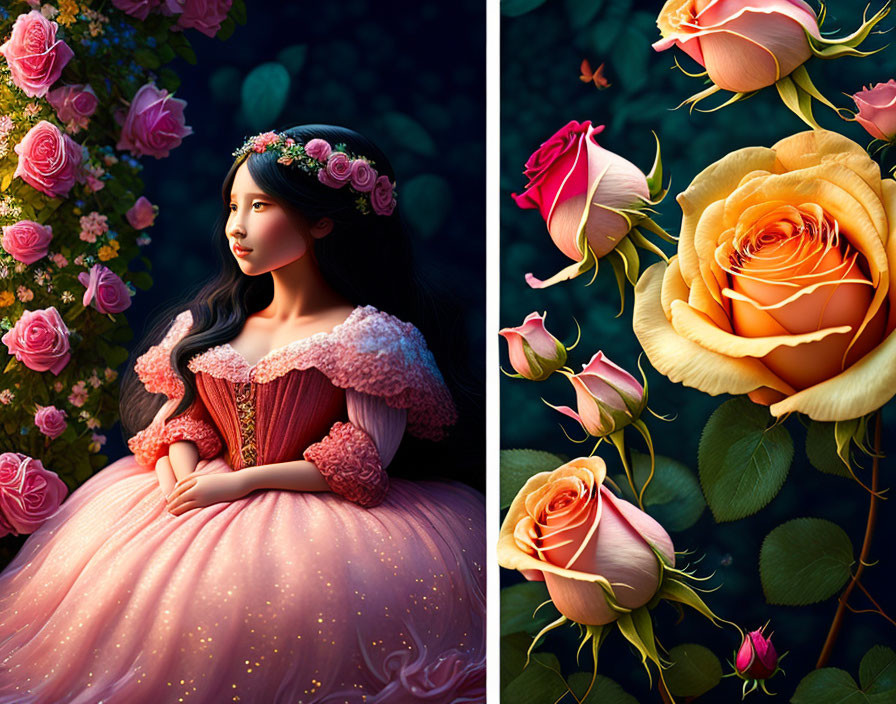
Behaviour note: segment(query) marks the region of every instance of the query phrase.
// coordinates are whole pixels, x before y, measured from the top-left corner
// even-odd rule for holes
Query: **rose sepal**
[[[888,489],[874,491],[862,481],[857,476],[852,465],[850,448],[851,444],[855,444],[857,448],[870,457],[882,458],[883,456],[880,452],[876,452],[868,445],[868,436],[869,422],[876,412],[858,418],[839,421],[834,422],[834,432],[837,454],[846,467],[854,481],[867,491],[880,499]]]
[[[784,105],[813,129],[822,129],[815,119],[812,110],[812,100],[814,99],[833,110],[842,118],[848,120],[853,118],[843,116],[851,114],[848,109],[837,107],[827,99],[813,83],[809,74],[804,65],[801,65],[790,74],[778,80],[775,85]]]
[[[526,340],[522,340],[522,346],[524,355],[528,363],[533,375],[531,379],[520,373],[516,373],[512,374],[501,368],[502,373],[507,377],[534,381],[544,381],[560,367],[566,363],[568,348],[558,341],[556,342],[557,360],[547,360],[537,354]]]
[[[891,8],[889,0],[870,18],[867,18],[867,5],[863,13],[863,24],[852,34],[846,37],[838,38],[825,38],[821,36],[815,36],[807,31],[806,35],[811,50],[814,56],[824,59],[832,59],[844,56],[866,57],[881,51],[884,47],[870,51],[862,51],[857,48],[870,34],[872,29],[889,14]],[[827,10],[822,3],[819,20],[819,28],[822,24]]]

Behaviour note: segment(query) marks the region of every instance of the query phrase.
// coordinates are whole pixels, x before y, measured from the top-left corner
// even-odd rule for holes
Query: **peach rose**
[[[896,309],[890,260],[896,261],[896,181],[881,178],[879,168],[860,146],[839,134],[820,130],[800,133],[783,139],[771,148],[752,147],[735,151],[701,172],[678,198],[683,214],[677,255],[669,263],[649,267],[636,287],[633,327],[653,367],[673,380],[712,394],[749,394],[753,401],[769,405],[775,417],[796,411],[824,421],[852,419],[870,413],[888,401],[896,391]]]
[[[505,568],[520,570],[528,580],[544,580],[556,608],[570,620],[587,625],[603,625],[616,620],[622,614],[616,607],[631,610],[647,604],[659,590],[662,569],[655,549],[669,565],[674,565],[674,547],[668,534],[654,519],[628,502],[618,498],[602,484],[606,475],[605,463],[599,457],[578,458],[551,472],[543,472],[531,477],[512,502],[500,532],[497,552],[499,564]]]
[[[59,79],[63,69],[74,56],[74,52],[64,41],[56,39],[57,23],[49,21],[36,9],[28,13],[19,15],[14,25],[10,38],[0,48],[0,52],[7,60],[12,80],[26,95],[32,98],[44,97],[52,84]]]
[[[76,181],[83,181],[83,174],[81,168],[83,155],[81,146],[52,123],[42,120],[28,131],[22,141],[13,148],[19,158],[14,177],[20,177],[31,186],[52,198],[67,196]]]
[[[677,46],[705,68],[711,80],[720,88],[734,92],[750,92],[772,85],[806,62],[813,54],[806,32],[821,39],[816,14],[804,0],[751,0],[747,2],[730,0],[668,0],[660,12],[657,23],[663,38],[652,45],[658,52]]]
[[[858,109],[855,119],[862,125],[871,136],[886,141],[892,141],[896,136],[896,80],[891,79],[886,83],[880,83],[856,93],[852,96]]]

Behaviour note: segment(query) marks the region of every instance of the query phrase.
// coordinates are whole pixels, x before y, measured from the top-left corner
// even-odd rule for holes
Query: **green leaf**
[[[452,194],[450,185],[443,177],[433,174],[421,174],[406,182],[402,185],[402,208],[415,231],[425,238],[429,238],[436,234],[444,222],[451,208],[452,202]]]
[[[760,575],[766,600],[771,604],[800,606],[825,600],[836,594],[849,578],[853,557],[852,545],[848,536],[840,527],[830,521],[814,518],[801,518],[789,521],[773,529],[764,540],[760,553]]]
[[[673,663],[664,675],[666,683],[670,691],[674,696],[685,697],[693,697],[700,696],[714,687],[719,683],[722,677],[722,666],[715,654],[702,645],[690,643],[673,647],[669,652],[669,659]]]
[[[500,598],[501,628],[501,636],[519,632],[534,634],[556,618],[557,610],[551,605],[544,605],[533,618],[534,611],[549,598],[546,586],[543,582],[527,582],[502,589]]]
[[[159,58],[155,51],[147,49],[137,49],[134,53],[133,57],[136,63],[139,65],[149,69],[157,69],[161,64]]]
[[[850,478],[850,473],[838,454],[834,431],[836,423],[830,422],[811,421],[807,430],[806,445],[807,456],[812,466],[824,473]]]
[[[501,14],[510,17],[518,17],[531,11],[542,5],[547,0],[501,0]]]
[[[249,123],[256,129],[261,129],[275,122],[285,105],[290,85],[290,77],[283,65],[273,62],[269,62],[258,65],[244,79],[241,92],[243,112]]]
[[[559,457],[549,452],[528,449],[501,450],[500,461],[500,502],[501,508],[508,508],[517,494],[531,476],[541,472],[555,470],[565,462]]]
[[[668,530],[681,531],[691,526],[698,520],[706,505],[695,474],[683,464],[665,456],[657,455],[655,461],[655,469],[654,476],[644,494],[644,502],[647,512]],[[631,456],[636,487],[643,486],[650,472],[650,455],[632,451]],[[631,491],[626,481],[620,484],[624,492]]]
[[[234,0],[231,9],[230,15],[236,23],[243,25],[247,24],[247,9],[244,0]]]
[[[592,675],[584,672],[572,674],[568,679],[569,687],[575,694],[582,704],[638,704],[637,700],[623,689],[618,683],[606,676],[598,675],[595,680],[594,684],[586,699],[581,699],[591,682]]]
[[[434,142],[426,129],[414,119],[400,112],[387,112],[382,118],[384,126],[390,137],[400,145],[423,156],[435,156],[437,150]]]
[[[560,673],[559,661],[554,655],[546,653],[537,653],[532,656],[529,666],[509,684],[502,694],[502,701],[518,704],[550,704],[563,696],[568,689]]]
[[[532,642],[532,637],[524,633],[515,633],[500,638],[500,684],[501,690],[505,689],[509,683],[523,672],[526,662],[528,649]]]
[[[132,272],[130,276],[130,281],[137,289],[148,290],[153,285],[153,279],[149,273],[142,271]]]
[[[733,521],[757,512],[770,502],[778,493],[786,478],[793,456],[793,442],[787,430],[781,425],[772,425],[773,419],[766,407],[751,402],[745,397],[738,397],[724,403],[712,414],[704,428],[700,441],[698,459],[700,481],[708,504],[717,522]]]
[[[862,659],[859,669],[859,676],[863,692],[867,693],[873,702],[896,701],[896,652],[890,648],[878,645],[871,648]]]
[[[882,698],[878,695],[871,695],[859,689],[851,675],[845,671],[838,668],[825,668],[811,672],[800,682],[791,700],[791,704],[888,704],[893,701],[892,692],[884,694],[888,698]]]

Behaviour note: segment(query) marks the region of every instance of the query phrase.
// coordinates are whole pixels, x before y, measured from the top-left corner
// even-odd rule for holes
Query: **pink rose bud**
[[[232,0],[184,0],[178,5],[183,8],[179,15],[177,25],[171,30],[194,28],[209,37],[214,37],[220,29],[222,22],[226,19],[232,4]]]
[[[14,151],[20,157],[13,177],[20,177],[33,187],[51,197],[65,197],[77,181],[83,181],[82,164],[82,147],[51,123],[42,120],[32,127],[19,144],[15,145]]]
[[[0,53],[6,58],[13,83],[32,99],[46,96],[50,86],[58,80],[66,64],[74,57],[74,53],[64,41],[56,39],[57,23],[47,20],[39,11],[33,10],[29,13],[19,15],[13,27],[11,35],[7,42],[0,46]]]
[[[377,178],[370,196],[372,208],[377,215],[391,215],[396,205],[396,201],[394,195],[394,185],[386,175],[382,175]]]
[[[307,142],[304,148],[307,155],[325,164],[332,151],[331,147],[328,142],[322,139],[315,138]]]
[[[873,88],[869,87],[857,93],[852,96],[858,108],[855,119],[875,138],[891,142],[896,136],[896,80],[891,79],[886,83],[877,83]]]
[[[112,4],[121,11],[142,21],[146,20],[148,15],[158,9],[163,0],[112,0]]]
[[[73,126],[75,131],[87,128],[89,123],[89,119],[97,109],[98,99],[92,87],[88,84],[77,84],[64,86],[50,91],[47,95],[47,100],[56,111],[58,119],[69,126]]]
[[[589,434],[596,437],[601,437],[612,434],[638,419],[646,404],[646,399],[643,386],[632,375],[609,360],[599,350],[579,374],[562,373],[569,379],[576,391],[578,413],[567,407],[554,407],[558,411],[578,421]]]
[[[701,0],[685,3],[680,0],[668,0],[660,12],[657,23],[663,38],[652,45],[658,52],[677,46],[706,69],[712,82],[720,88],[734,92],[750,92],[772,85],[806,62],[813,55],[806,34],[821,38],[816,14],[804,0],[752,0],[748,3]]]
[[[43,434],[52,439],[56,438],[64,432],[67,426],[66,419],[66,412],[51,405],[52,406],[40,407],[35,416],[35,423],[38,428]]]
[[[180,145],[184,137],[193,133],[192,128],[185,125],[184,110],[187,104],[185,100],[175,98],[163,89],[158,89],[154,84],[148,83],[139,89],[132,100],[126,116],[116,113],[116,119],[122,123],[121,137],[115,147],[120,150],[129,150],[133,156],[151,155],[158,159],[169,156],[170,150]]]
[[[525,318],[522,325],[512,328],[504,328],[498,333],[507,340],[511,365],[521,377],[534,381],[542,381],[566,363],[567,353],[565,346],[546,329],[544,323],[545,317],[534,311]]]
[[[760,629],[746,634],[740,647],[736,654],[735,665],[738,674],[741,678],[761,680],[770,678],[777,670],[779,658],[775,649],[771,642],[771,636],[765,637]]]
[[[158,206],[153,205],[146,197],[140,196],[134,204],[126,213],[126,219],[133,228],[137,230],[141,230],[152,226],[157,215],[158,211]]]
[[[40,372],[50,371],[57,377],[70,359],[69,331],[58,311],[53,306],[35,311],[24,311],[14,327],[4,334],[0,340],[17,359],[30,369]]]
[[[93,302],[95,308],[101,313],[118,313],[127,309],[131,304],[130,293],[127,287],[117,274],[102,264],[94,264],[89,273],[81,272],[78,277],[79,282],[86,287],[82,302],[85,308]]]
[[[3,453],[7,455],[15,455],[24,467],[24,475],[19,488],[0,487],[0,513],[15,534],[26,534],[34,531],[56,512],[68,492],[68,488],[57,474],[44,468],[39,460],[15,453]]]
[[[5,251],[17,260],[26,264],[31,264],[47,255],[50,242],[52,238],[52,227],[28,220],[24,220],[8,226],[3,226],[2,230],[3,234],[0,243]]]

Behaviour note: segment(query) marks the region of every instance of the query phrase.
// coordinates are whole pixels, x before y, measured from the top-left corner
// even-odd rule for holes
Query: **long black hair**
[[[420,328],[456,401],[461,421],[438,451],[407,436],[389,469],[390,473],[409,473],[416,464],[415,476],[420,476],[418,461],[425,459],[426,475],[457,478],[481,488],[484,484],[482,394],[470,380],[469,367],[462,348],[463,314],[447,295],[439,295],[416,273],[408,227],[401,214],[401,188],[398,184],[398,205],[390,216],[362,213],[355,206],[355,196],[348,188],[332,189],[298,167],[277,163],[277,152],[249,152],[231,165],[221,188],[222,206],[213,231],[213,247],[218,254],[219,273],[189,293],[187,299],[159,312],[142,343],[133,350],[121,382],[120,415],[125,439],[148,425],[165,400],[160,395],[148,393],[132,369],[136,358],[161,340],[177,313],[189,308],[193,321],[190,332],[171,350],[172,367],[184,382],[185,395],[168,420],[184,413],[197,398],[195,375],[186,365],[197,354],[235,339],[248,317],[269,305],[273,298],[273,280],[270,273],[249,277],[242,272],[229,249],[225,228],[230,212],[230,194],[237,169],[244,161],[256,185],[289,212],[300,214],[311,224],[327,216],[335,225],[327,236],[314,240],[313,253],[322,275],[338,294],[355,305],[372,305]],[[351,129],[313,123],[279,131],[303,144],[317,137],[333,145],[344,144],[347,152],[369,159],[378,173],[396,180],[387,158],[373,142]]]

